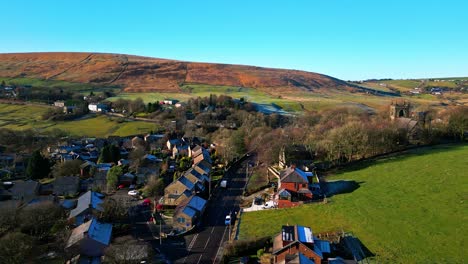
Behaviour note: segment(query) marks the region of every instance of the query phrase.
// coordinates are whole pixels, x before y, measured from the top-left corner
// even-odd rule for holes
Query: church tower
[[[410,103],[406,102],[400,103],[395,103],[391,102],[393,103],[390,106],[390,116],[391,120],[395,120],[396,118],[400,118],[404,117],[405,118],[409,118],[410,116]]]

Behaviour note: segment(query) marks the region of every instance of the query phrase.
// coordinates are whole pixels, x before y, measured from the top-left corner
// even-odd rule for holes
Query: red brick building
[[[296,206],[302,204],[303,201],[308,201],[312,199],[313,195],[309,188],[310,178],[313,177],[312,172],[306,172],[294,167],[290,167],[280,172],[279,177],[278,190],[277,195],[277,199],[278,207],[280,208]]]
[[[318,264],[322,263],[322,260],[327,259],[327,256],[330,252],[330,243],[327,241],[319,240],[313,237],[312,230],[308,227],[296,225],[294,226],[283,226],[281,233],[274,237],[273,244],[273,258],[274,263],[313,263]]]

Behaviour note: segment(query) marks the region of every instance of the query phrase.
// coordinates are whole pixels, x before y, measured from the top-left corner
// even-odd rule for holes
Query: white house
[[[88,105],[88,109],[93,112],[104,112],[108,110],[108,106],[104,104],[100,103],[92,103]]]

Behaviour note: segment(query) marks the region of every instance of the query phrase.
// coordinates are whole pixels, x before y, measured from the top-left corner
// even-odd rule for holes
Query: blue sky
[[[251,0],[223,1],[135,0],[131,1],[45,0],[5,0],[0,2],[2,12],[0,52],[83,51],[121,53],[182,60],[242,64],[282,68],[289,68],[317,72],[348,80],[356,80],[370,78],[408,78],[468,76],[468,1],[460,0],[426,1],[412,0],[350,0],[258,1]]]

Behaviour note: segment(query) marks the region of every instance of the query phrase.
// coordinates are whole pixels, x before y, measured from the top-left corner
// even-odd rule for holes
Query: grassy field
[[[70,82],[58,80],[49,80],[30,78],[14,78],[0,77],[0,82],[5,81],[6,84],[13,84],[23,86],[29,85],[34,88],[45,89],[57,89],[61,88],[67,91],[86,93],[93,91],[94,93],[106,91],[112,91],[116,92],[121,89],[116,86],[102,86],[93,84],[85,83]]]
[[[382,263],[464,263],[468,257],[467,244],[468,224],[468,179],[465,174],[468,169],[468,145],[462,146],[448,146],[415,150],[398,157],[389,158],[366,164],[359,169],[343,171],[330,177],[329,181],[342,179],[357,181],[361,186],[353,192],[333,196],[330,203],[307,205],[298,208],[252,212],[244,214],[241,219],[240,239],[273,235],[279,232],[282,224],[300,224],[310,226],[316,232],[340,230],[351,231],[376,255],[375,261]]]
[[[145,133],[157,130],[157,125],[154,123],[139,121],[119,122],[117,118],[110,118],[106,116],[95,115],[91,115],[87,118],[79,120],[58,122],[54,122],[46,120],[41,120],[41,115],[47,111],[50,107],[37,105],[22,105],[0,104],[0,127],[19,130],[30,129],[35,129],[40,132],[49,131],[53,129],[60,129],[74,136],[83,136],[106,137],[112,135],[124,136]]]

